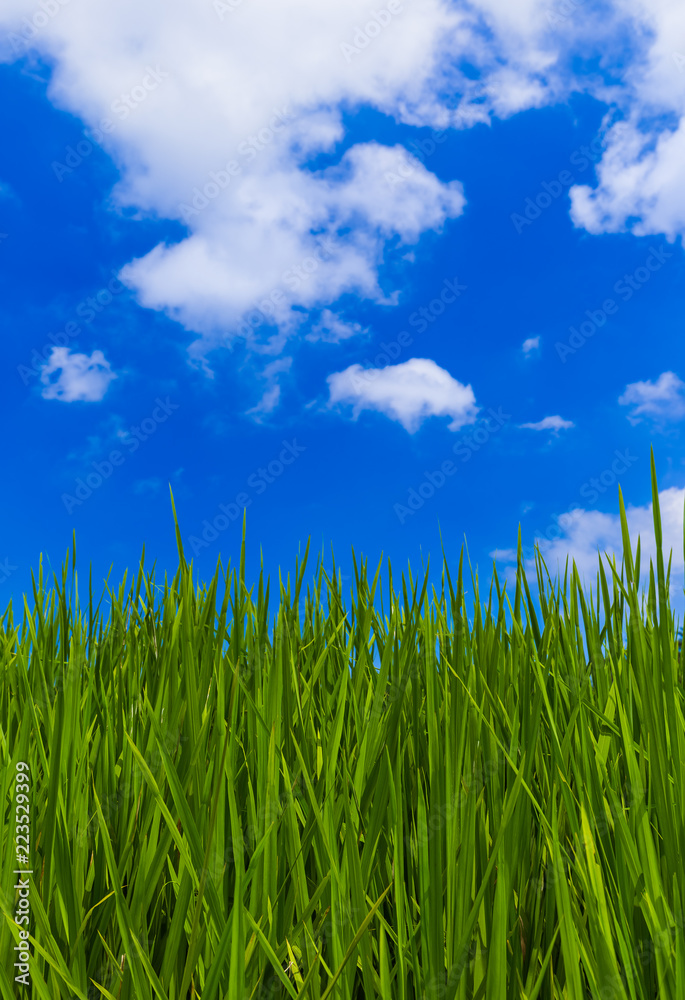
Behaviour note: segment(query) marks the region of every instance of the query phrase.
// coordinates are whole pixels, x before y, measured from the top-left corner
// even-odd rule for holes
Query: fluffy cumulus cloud
[[[685,152],[685,7],[670,0],[622,0],[612,6],[614,17],[620,16],[631,34],[634,48],[621,73],[621,87],[612,89],[611,96],[622,118],[607,131],[607,148],[597,168],[598,184],[595,189],[581,184],[571,189],[572,215],[575,223],[593,233],[631,231],[638,235],[663,233],[672,241],[685,232],[685,193],[680,179]]]
[[[379,369],[364,369],[357,363],[342,371],[329,376],[329,405],[344,404],[352,405],[355,419],[365,409],[375,410],[398,422],[410,433],[414,433],[428,416],[451,417],[449,429],[455,431],[475,421],[479,410],[471,386],[460,383],[432,360],[415,358],[404,363]]]
[[[295,331],[303,320],[302,306],[309,310],[351,291],[378,301],[388,301],[377,281],[377,267],[385,242],[395,237],[406,243],[416,242],[425,228],[439,229],[447,218],[459,216],[465,203],[460,183],[441,184],[418,160],[412,190],[401,190],[383,180],[395,154],[394,150],[372,142],[353,146],[336,166],[320,172],[303,171],[295,165],[260,164],[267,176],[245,175],[240,185],[239,218],[226,217],[237,206],[228,198],[211,213],[198,217],[193,235],[173,246],[160,246],[125,268],[121,278],[137,289],[142,304],[167,311],[189,327],[211,335],[225,329],[253,341],[256,329],[274,330],[273,346],[283,343],[274,331]]]
[[[624,228],[677,235],[685,224],[685,193],[679,178],[685,149],[685,54],[685,9],[669,0],[617,0],[597,8],[545,0],[479,0],[475,5],[457,0],[387,0],[371,7],[366,0],[162,0],[76,3],[5,0],[0,13],[0,58],[9,61],[36,53],[53,67],[49,95],[54,104],[80,118],[121,169],[113,205],[183,222],[188,233],[175,244],[159,244],[123,268],[122,277],[145,307],[163,311],[199,335],[193,354],[203,360],[209,348],[241,336],[262,353],[280,354],[289,336],[313,331],[310,319],[349,293],[385,305],[397,302],[399,289],[383,287],[381,268],[390,250],[405,245],[404,257],[428,230],[438,231],[463,212],[466,194],[457,178],[437,179],[427,155],[420,159],[401,148],[368,141],[335,153],[345,134],[342,115],[368,105],[408,125],[456,129],[565,100],[575,90],[589,91],[609,104],[598,186],[572,188],[573,220],[594,232]],[[63,160],[52,165],[62,180],[73,167]],[[328,339],[344,339],[341,326],[328,324]],[[576,81],[574,65],[598,67]]]
[[[123,275],[144,306],[165,311],[206,338],[253,334],[260,325],[287,331],[300,326],[303,308],[329,307],[346,291],[384,302],[377,274],[389,240],[410,244],[463,211],[464,195],[458,181],[439,181],[428,167],[405,151],[371,142],[350,147],[340,161],[322,170],[309,169],[313,156],[333,151],[344,135],[341,111],[370,105],[400,121],[419,126],[462,127],[558,99],[562,93],[560,47],[567,48],[574,31],[552,40],[543,0],[525,0],[514,8],[500,0],[484,0],[475,6],[444,0],[394,0],[372,7],[364,0],[295,0],[285,5],[276,0],[152,0],[142,7],[134,2],[36,5],[34,0],[5,0],[0,21],[6,32],[0,53],[7,61],[35,51],[54,66],[49,94],[55,104],[82,118],[122,169],[114,203],[185,222],[188,236],[173,246],[159,245],[128,266]],[[72,168],[65,162],[52,165],[62,177]]]
[[[304,326],[309,310],[331,309],[346,292],[386,304],[397,300],[393,289],[382,289],[378,274],[389,245],[414,245],[427,230],[439,230],[462,213],[466,201],[459,179],[443,181],[403,148],[364,141],[336,156],[336,145],[345,139],[342,109],[372,105],[399,120],[447,128],[455,113],[445,105],[447,53],[472,36],[473,17],[445,0],[427,0],[420,6],[395,1],[371,8],[364,0],[294,0],[286,5],[273,0],[214,3],[209,0],[152,0],[143,7],[133,2],[55,5],[56,14],[46,13],[31,0],[8,0],[0,16],[6,33],[1,56],[7,60],[24,55],[29,47],[53,64],[49,95],[56,105],[80,117],[121,168],[114,205],[184,222],[188,235],[172,245],[160,244],[124,268],[122,276],[144,306],[162,311],[202,336],[195,353],[203,357],[207,347],[241,335],[260,350],[278,354],[288,337]],[[333,153],[326,168],[315,169],[311,163],[320,153]],[[343,325],[328,326],[329,339],[342,339]],[[52,165],[63,179],[70,166],[64,161]],[[390,179],[399,164],[406,168],[399,184]]]
[[[111,381],[117,377],[102,351],[96,350],[89,356],[81,353],[71,353],[69,349],[64,347],[54,347],[47,362],[41,367],[42,396],[46,399],[52,399],[64,402],[97,402],[103,399]]]
[[[656,381],[647,380],[628,384],[624,392],[618,399],[620,405],[632,407],[627,419],[634,424],[640,422],[645,416],[661,422],[666,421],[682,420],[685,416],[685,384],[673,371],[662,372]]]
[[[543,431],[550,430],[557,436],[560,430],[570,429],[575,426],[573,422],[565,419],[558,415],[554,415],[545,417],[537,422],[528,422],[520,425],[521,428],[528,429],[535,431]]]
[[[619,515],[579,508],[559,516],[555,539],[535,539],[551,576],[563,574],[567,559],[575,562],[580,575],[586,586],[595,586],[600,555],[604,560],[605,572],[609,572],[604,556],[615,560],[619,573],[623,556],[622,534]],[[662,524],[664,564],[666,568],[671,557],[671,591],[673,595],[682,595],[683,559],[683,515],[685,490],[673,487],[659,492],[659,503]],[[656,549],[653,525],[653,511],[651,503],[643,506],[628,506],[626,512],[632,549],[635,557],[639,537],[641,553],[641,585],[647,585],[650,559],[656,568]],[[495,549],[489,554],[500,564],[516,563],[516,551],[509,549]],[[525,558],[526,570],[534,574],[535,564],[533,558]]]
[[[525,356],[529,356],[533,352],[539,349],[540,341],[540,336],[528,338],[522,343],[522,350]]]

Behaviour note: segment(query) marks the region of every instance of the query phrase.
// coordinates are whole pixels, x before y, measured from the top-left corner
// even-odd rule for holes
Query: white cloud
[[[35,0],[5,0],[0,14],[2,59],[25,55],[24,35],[52,68],[50,100],[94,129],[111,120],[99,139],[122,171],[112,202],[145,215],[186,221],[189,234],[174,245],[160,244],[124,268],[123,275],[144,306],[165,312],[201,336],[193,354],[202,357],[210,346],[241,334],[260,349],[277,353],[306,322],[309,310],[332,309],[345,292],[386,304],[398,299],[380,288],[379,271],[390,245],[408,258],[421,235],[461,215],[466,199],[458,181],[445,182],[405,151],[371,142],[351,146],[339,163],[316,172],[308,167],[312,157],[345,139],[343,115],[370,106],[403,124],[460,128],[566,100],[575,90],[589,93],[611,105],[629,124],[621,133],[610,128],[597,189],[572,188],[573,219],[593,232],[620,229],[636,216],[635,231],[676,234],[685,228],[685,189],[679,180],[685,149],[685,72],[673,55],[685,51],[685,8],[668,0],[618,0],[596,10],[587,5],[550,27],[548,0],[479,0],[477,6],[450,0],[403,1],[392,17],[383,3],[372,9],[366,0],[235,0],[223,5],[204,0],[120,0],[115,4],[37,4]],[[406,167],[401,185],[387,181],[400,161]],[[599,67],[575,78],[572,65],[592,66],[596,55]],[[335,241],[336,251],[321,255],[326,239]]]
[[[539,348],[540,341],[540,337],[539,336],[535,337],[527,338],[522,345],[522,349],[523,353],[527,356],[533,351]]]
[[[460,215],[465,202],[460,183],[442,184],[417,161],[413,184],[399,190],[382,179],[395,152],[374,142],[353,146],[338,165],[317,173],[304,172],[294,163],[276,159],[275,152],[243,176],[233,201],[226,198],[194,223],[192,236],[172,247],[159,246],[124,269],[122,279],[137,290],[142,304],[166,311],[189,327],[210,337],[220,330],[230,335],[237,330],[250,341],[256,336],[249,323],[276,326],[287,332],[296,331],[306,317],[300,308],[315,309],[351,292],[381,302],[388,301],[377,281],[377,270],[386,241],[395,238],[408,244],[416,241],[425,229],[440,229],[446,220]]]
[[[593,233],[630,231],[640,236],[663,232],[671,242],[685,231],[685,198],[680,181],[680,169],[685,157],[685,120],[681,119],[673,130],[661,126],[645,129],[639,119],[648,109],[638,107],[632,112],[633,118],[624,128],[608,130],[608,148],[597,168],[599,184],[594,189],[588,185],[576,185],[570,190],[573,222]],[[673,108],[664,109],[663,113],[671,115]]]
[[[157,477],[149,477],[151,478],[142,479],[135,482],[133,488],[133,492],[137,495],[155,494],[159,492],[162,487],[162,480]]]
[[[503,549],[496,548],[489,553],[490,557],[495,560],[505,563],[516,562],[517,560],[517,550],[509,548]]]
[[[345,292],[378,302],[397,301],[381,289],[377,275],[389,243],[409,246],[462,213],[466,201],[459,181],[443,182],[407,151],[370,141],[351,146],[337,164],[313,171],[307,163],[319,152],[332,152],[344,136],[341,111],[371,105],[396,119],[445,126],[453,113],[437,98],[453,56],[449,44],[466,31],[470,17],[445,0],[424,0],[420,8],[408,3],[377,32],[366,23],[374,18],[366,0],[332,0],[323,6],[314,0],[244,0],[232,8],[201,0],[152,0],[143,7],[131,0],[113,5],[64,5],[52,16],[42,12],[31,43],[55,66],[48,94],[56,105],[78,116],[94,129],[107,117],[115,126],[100,139],[122,170],[113,198],[115,206],[187,222],[188,236],[173,245],[160,244],[124,268],[122,276],[144,306],[163,311],[203,337],[194,355],[238,334],[276,353],[307,319],[307,311],[331,308]],[[0,21],[6,29],[5,58],[20,55],[19,33],[38,8],[33,0],[7,0]],[[389,184],[386,175],[401,156],[412,165],[411,176],[401,186]],[[360,25],[371,41],[349,63],[340,46],[352,43]],[[337,249],[322,254],[321,245]]]
[[[313,342],[320,341],[331,343],[339,343],[344,340],[369,332],[357,322],[349,322],[344,320],[329,309],[324,309],[319,320],[307,335],[305,339]]]
[[[575,561],[582,579],[594,587],[598,566],[598,552],[616,558],[617,568],[620,572],[623,548],[619,515],[579,508],[558,517],[558,537],[553,541],[536,539],[551,575],[563,571],[567,557]],[[664,561],[667,567],[669,555],[672,551],[672,564],[671,579],[676,583],[672,589],[682,591],[683,555],[683,508],[685,490],[672,487],[658,493],[662,524]],[[656,555],[651,503],[643,506],[628,506],[626,512],[632,548],[635,555],[638,538],[641,544],[641,576],[644,584],[650,558],[654,563]],[[511,549],[500,549],[489,554],[505,562],[516,562],[516,551]],[[526,570],[534,573],[534,560],[527,559]]]
[[[448,416],[452,418],[448,429],[455,431],[475,421],[479,410],[471,386],[462,384],[430,359],[413,358],[404,363],[379,369],[363,369],[358,363],[327,377],[330,393],[329,405],[352,404],[355,420],[362,410],[368,409],[377,411],[400,423],[409,433],[414,433],[427,418],[433,416]]]
[[[537,422],[530,422],[519,425],[522,428],[538,431],[552,430],[554,434],[558,434],[560,430],[573,428],[576,425],[571,421],[566,420],[558,415],[548,416]]]
[[[266,365],[261,375],[267,384],[260,400],[256,405],[247,411],[247,415],[253,415],[258,422],[263,415],[271,413],[277,406],[280,401],[281,393],[280,376],[289,371],[292,365],[292,357],[282,357]]]
[[[612,96],[624,121],[607,132],[608,146],[597,168],[598,184],[595,189],[580,184],[571,189],[572,219],[592,233],[630,231],[638,235],[664,233],[670,241],[685,232],[685,193],[681,181],[682,165],[685,154],[685,39],[685,7],[670,0],[623,0],[613,5],[615,13],[622,15],[633,49],[621,74],[622,87],[613,89]]]
[[[42,391],[43,398],[71,402],[78,401],[97,402],[103,399],[111,381],[117,377],[102,351],[96,350],[89,356],[85,354],[72,353],[66,347],[54,347],[48,360],[41,368],[41,381],[45,387]]]
[[[628,384],[624,392],[618,399],[620,405],[634,407],[627,419],[633,424],[639,423],[642,415],[663,420],[679,420],[685,418],[685,385],[674,372],[668,371],[662,373],[655,382],[648,380]]]

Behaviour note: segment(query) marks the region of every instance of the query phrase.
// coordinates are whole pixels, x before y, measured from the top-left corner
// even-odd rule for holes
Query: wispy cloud
[[[448,429],[455,431],[475,421],[478,413],[474,392],[470,385],[464,385],[430,359],[414,358],[404,363],[379,369],[364,369],[357,363],[342,371],[328,376],[330,394],[329,405],[352,404],[355,420],[363,409],[375,410],[400,423],[409,433],[414,433],[429,416],[448,416],[452,418]]]
[[[518,425],[522,428],[540,432],[550,430],[556,435],[562,430],[574,428],[575,424],[572,421],[566,420],[557,414],[552,416],[548,416],[537,422],[529,422]]]
[[[269,414],[279,405],[281,393],[280,376],[289,371],[292,365],[292,357],[285,357],[276,360],[267,365],[260,376],[266,381],[266,387],[258,403],[247,411],[248,415],[254,416],[258,423],[262,416]]]
[[[618,399],[619,405],[632,407],[632,411],[627,415],[631,424],[638,424],[644,416],[665,421],[676,421],[685,418],[685,384],[673,371],[666,371],[661,374],[655,382],[648,380],[628,384],[624,392]]]
[[[305,339],[315,342],[320,341],[331,343],[338,343],[344,340],[367,333],[368,329],[363,327],[357,322],[349,322],[344,320],[329,309],[324,309],[318,322],[307,335]]]
[[[117,377],[101,350],[96,350],[90,355],[75,353],[64,347],[54,347],[46,363],[41,367],[42,396],[46,399],[54,399],[64,402],[84,401],[89,402],[98,402],[103,399],[111,381]]]
[[[19,199],[13,187],[8,182],[0,182],[0,201],[13,201],[18,203]]]
[[[527,356],[539,348],[540,340],[540,336],[528,338],[522,343],[522,348],[523,354]]]
[[[159,492],[162,487],[162,480],[156,476],[136,481],[133,486],[133,492],[137,495],[155,494]]]

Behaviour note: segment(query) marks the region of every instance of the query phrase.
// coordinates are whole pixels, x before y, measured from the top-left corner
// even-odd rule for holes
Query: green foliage
[[[511,601],[495,570],[485,603],[473,578],[467,607],[463,561],[453,575],[445,563],[440,592],[407,574],[396,588],[389,566],[387,589],[356,560],[354,593],[346,605],[339,574],[318,566],[305,593],[306,557],[280,586],[275,619],[269,617],[269,583],[260,575],[256,594],[245,583],[244,560],[198,587],[181,550],[178,573],[160,587],[142,565],[131,585],[105,591],[109,609],[80,602],[74,561],[48,591],[41,570],[20,623],[10,608],[1,621],[0,754],[2,761],[0,995],[15,997],[15,875],[13,779],[17,761],[29,762],[31,793],[31,977],[34,997],[237,1000],[295,997],[330,1000],[488,1000],[585,997],[675,1000],[684,997],[685,720],[678,639],[661,548],[656,478],[653,474],[657,558],[641,601],[639,543],[633,555],[621,499],[625,552],[621,568],[603,558],[593,590],[586,594],[574,565],[554,584],[538,553],[533,597],[520,557]]]

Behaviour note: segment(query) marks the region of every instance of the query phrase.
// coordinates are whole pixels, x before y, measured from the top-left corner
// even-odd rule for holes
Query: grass
[[[387,586],[355,560],[355,591],[347,605],[339,576],[318,566],[305,592],[306,557],[279,587],[275,619],[269,617],[269,582],[248,589],[242,561],[198,587],[179,543],[179,571],[160,587],[142,565],[132,581],[106,593],[110,610],[79,599],[76,566],[68,562],[49,590],[40,571],[20,619],[10,607],[1,620],[0,755],[2,760],[0,990],[3,1000],[17,995],[14,772],[18,761],[29,763],[31,820],[30,971],[33,998],[242,999],[255,998],[485,1000],[594,997],[674,1000],[685,996],[685,728],[677,627],[669,604],[670,568],[662,559],[658,495],[652,458],[657,557],[641,597],[640,546],[633,555],[621,498],[624,564],[599,562],[596,586],[586,595],[574,566],[553,583],[538,553],[533,595],[520,558],[511,600],[495,572],[486,597],[471,580],[472,606],[463,595],[468,568],[444,566],[440,592],[408,574],[397,581],[387,567]]]

